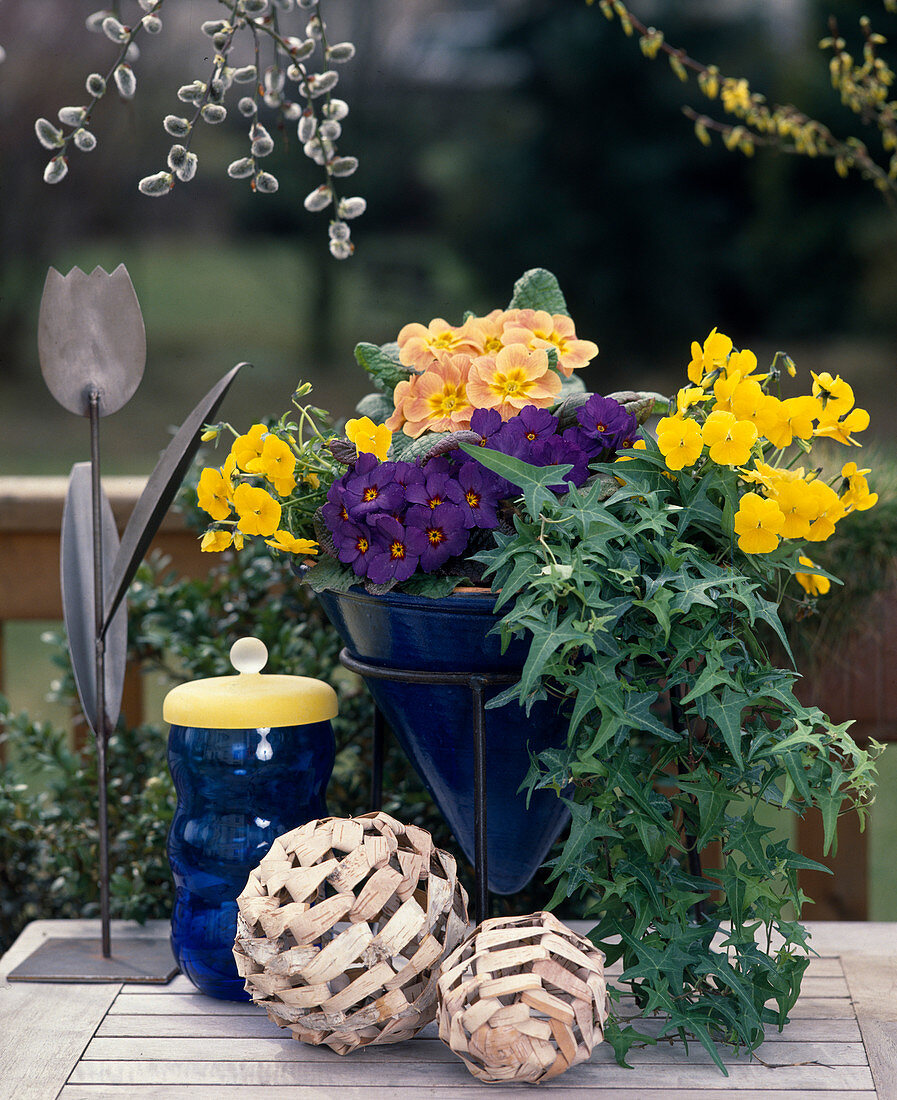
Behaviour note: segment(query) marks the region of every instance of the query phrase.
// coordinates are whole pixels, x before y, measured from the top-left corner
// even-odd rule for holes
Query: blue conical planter
[[[493,610],[494,598],[490,593],[456,594],[439,600],[393,593],[375,596],[356,588],[346,593],[320,592],[322,606],[354,658],[382,667],[434,671],[515,673],[522,669],[528,649],[523,641],[516,641],[501,655],[498,634],[488,634],[497,621]],[[534,791],[527,808],[526,797],[517,790],[529,770],[530,754],[564,744],[568,722],[553,704],[536,702],[528,718],[517,702],[486,713],[488,864],[488,889],[497,894],[513,894],[527,885],[570,816],[561,800],[551,791]],[[417,684],[370,678],[365,681],[375,701],[440,810],[469,861],[474,860],[473,716],[471,691],[465,686]],[[487,700],[498,693],[498,688],[487,691]]]

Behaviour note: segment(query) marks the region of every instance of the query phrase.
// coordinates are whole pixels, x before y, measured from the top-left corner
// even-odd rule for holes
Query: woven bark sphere
[[[540,912],[525,916],[486,919],[444,962],[438,984],[438,1022],[440,1038],[461,1058],[474,1076],[487,1083],[536,1083],[552,1077],[589,1058],[595,1045],[603,1039],[603,1025],[607,1016],[603,953],[548,912]]]
[[[436,1016],[436,982],[440,962],[467,933],[467,894],[458,882],[455,858],[435,847],[430,833],[379,812],[354,818],[314,820],[278,838],[251,876],[237,901],[239,912],[234,954],[238,970],[253,1001],[265,1008],[271,1020],[304,1042],[327,1045],[342,1055],[364,1045],[392,1043],[409,1038]]]

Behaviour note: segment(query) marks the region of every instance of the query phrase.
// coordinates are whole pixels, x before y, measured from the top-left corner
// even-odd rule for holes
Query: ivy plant
[[[770,1024],[782,1029],[797,998],[812,946],[799,918],[805,898],[797,883],[798,870],[821,866],[794,851],[759,819],[764,803],[802,814],[815,806],[823,815],[826,851],[835,848],[838,815],[852,809],[864,820],[872,795],[878,744],[860,750],[843,725],[794,698],[795,673],[775,666],[767,649],[771,638],[788,650],[770,585],[793,568],[787,547],[766,555],[744,555],[734,541],[735,479],[724,467],[672,474],[654,441],[600,467],[586,485],[558,497],[551,489],[563,468],[543,469],[472,446],[467,452],[523,489],[512,533],[496,532],[494,547],[479,554],[498,596],[502,634],[527,636],[530,650],[520,681],[489,705],[554,697],[570,716],[567,745],[534,758],[525,787],[553,789],[570,807],[573,822],[560,854],[552,861],[553,905],[588,898],[584,914],[597,920],[590,937],[622,971],[609,992],[614,1006],[606,1035],[622,1063],[634,1042],[652,1041],[638,1019],[662,1012],[661,1034],[699,1040],[723,1072],[719,1042],[756,1049]]]

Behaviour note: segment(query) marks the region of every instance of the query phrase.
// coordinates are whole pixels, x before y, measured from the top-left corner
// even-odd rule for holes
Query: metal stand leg
[[[494,673],[480,674],[467,672],[410,670],[374,665],[353,656],[343,647],[339,659],[343,666],[367,679],[393,680],[408,683],[466,685],[471,691],[473,699],[474,778],[474,814],[476,895],[475,902],[475,913],[478,923],[489,916],[489,901],[487,855],[487,833],[485,688],[490,685],[509,684],[519,679],[517,674]],[[385,721],[379,709],[375,707],[372,751],[371,810],[378,810],[381,804],[385,727]]]
[[[385,743],[385,720],[379,708],[375,706],[374,711],[371,773],[370,806],[371,813],[382,808],[382,789]]]
[[[482,677],[471,677],[470,686],[473,699],[474,766],[474,810],[476,899],[475,914],[476,922],[480,923],[489,916],[487,836],[486,765],[485,706],[484,683]]]

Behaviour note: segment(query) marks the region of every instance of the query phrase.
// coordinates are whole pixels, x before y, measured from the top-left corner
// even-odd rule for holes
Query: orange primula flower
[[[541,349],[530,350],[521,344],[512,344],[498,352],[495,357],[478,357],[471,366],[467,384],[467,396],[475,408],[496,408],[505,421],[529,404],[547,408],[557,400],[562,385],[560,376],[550,369],[547,352]]]
[[[399,357],[401,363],[417,371],[423,371],[429,368],[435,356],[442,352],[462,351],[471,354],[477,354],[477,348],[471,339],[462,332],[462,328],[451,326],[443,318],[434,318],[427,327],[417,322],[406,324],[398,333]]]
[[[577,339],[572,318],[562,314],[552,315],[542,310],[525,309],[519,311],[517,317],[505,325],[502,339],[505,346],[521,343],[531,350],[555,348],[558,354],[558,369],[568,379],[574,370],[583,367],[598,354],[598,347],[592,341]]]
[[[462,325],[460,331],[474,346],[473,356],[497,354],[505,344],[503,333],[505,326],[515,324],[520,314],[519,310],[510,310],[494,309],[486,317],[471,316]]]
[[[414,380],[413,393],[408,397],[403,396],[402,412],[406,419],[403,429],[406,435],[416,438],[426,431],[452,431],[468,428],[473,410],[466,391],[466,387],[471,361],[470,356],[465,354],[444,354]]]

